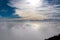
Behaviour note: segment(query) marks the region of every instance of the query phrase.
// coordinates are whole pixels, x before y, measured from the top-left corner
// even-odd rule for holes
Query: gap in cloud
[[[8,5],[10,1],[11,0],[0,0],[0,17],[7,18],[21,18],[19,16],[15,14],[15,9],[17,9]]]

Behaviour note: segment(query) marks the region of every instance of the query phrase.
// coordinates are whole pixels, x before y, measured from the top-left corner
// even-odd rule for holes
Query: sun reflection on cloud
[[[38,31],[40,29],[40,25],[36,23],[27,22],[22,26],[29,31],[29,30],[32,31]]]
[[[23,26],[28,30],[33,30],[37,31],[38,30],[40,25],[32,23],[27,23]]]

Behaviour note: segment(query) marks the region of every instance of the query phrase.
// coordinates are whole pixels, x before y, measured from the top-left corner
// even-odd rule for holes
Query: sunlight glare
[[[42,0],[28,0],[26,1],[30,3],[30,5],[35,6],[42,5]]]

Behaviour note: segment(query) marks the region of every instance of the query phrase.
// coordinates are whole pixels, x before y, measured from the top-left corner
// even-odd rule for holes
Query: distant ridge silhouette
[[[54,36],[50,38],[44,40],[60,40],[60,34],[55,36]]]

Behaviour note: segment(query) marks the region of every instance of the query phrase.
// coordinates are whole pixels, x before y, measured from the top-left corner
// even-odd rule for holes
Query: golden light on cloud
[[[21,20],[43,20],[47,18],[46,16],[35,13],[37,12],[31,11],[26,11],[28,12],[24,11],[16,10],[17,14],[19,14],[19,16],[22,16]]]

